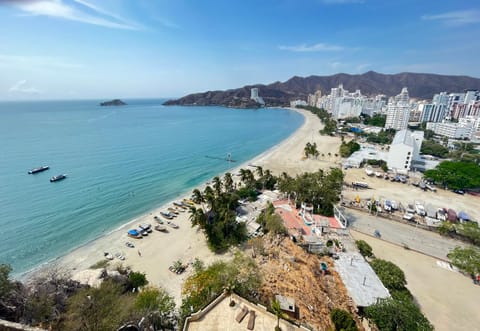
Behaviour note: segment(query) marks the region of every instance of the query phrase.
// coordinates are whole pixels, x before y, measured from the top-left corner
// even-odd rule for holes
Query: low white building
[[[423,141],[424,133],[423,131],[410,131],[406,129],[397,132],[390,147],[388,154],[388,159],[387,164],[389,168],[399,172],[407,172],[413,169],[412,164],[415,161],[421,161],[420,155],[420,149]]]
[[[308,103],[306,101],[302,100],[294,100],[290,101],[290,103],[291,108],[292,107],[301,106],[308,106]]]

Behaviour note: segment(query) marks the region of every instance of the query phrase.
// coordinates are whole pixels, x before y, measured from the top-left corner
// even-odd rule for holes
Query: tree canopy
[[[436,183],[441,185],[445,188],[456,189],[461,189],[476,188],[480,187],[480,166],[474,163],[450,161],[445,161],[437,165],[435,169],[425,171],[424,177],[432,180]]]
[[[215,262],[209,266],[196,269],[193,275],[187,278],[183,286],[182,292],[183,296],[180,312],[182,320],[192,313],[202,308],[226,289],[230,289],[234,288],[236,293],[248,299],[252,299],[260,287],[261,283],[261,275],[257,266],[254,260],[238,253],[231,262]]]
[[[356,331],[359,329],[358,328],[355,321],[350,313],[344,310],[336,308],[335,308],[330,312],[330,316],[333,323],[336,331]]]
[[[314,212],[327,216],[333,216],[333,205],[338,202],[342,188],[344,175],[340,168],[332,168],[328,173],[322,170],[312,173],[304,173],[293,178],[285,174],[279,180],[279,188],[281,191],[294,198],[297,205],[299,205],[303,202],[313,204]]]
[[[376,114],[371,117],[367,115],[364,115],[364,124],[367,125],[375,126],[380,127],[384,127],[386,122],[386,115],[380,115]]]
[[[356,142],[353,140],[352,140],[347,143],[346,144],[343,140],[339,148],[339,152],[342,157],[348,157],[355,152],[359,150],[360,150],[360,145]]]
[[[444,158],[448,156],[449,152],[448,148],[432,140],[428,140],[427,139],[423,140],[420,152],[424,154],[432,155],[437,157]]]
[[[428,321],[414,302],[410,300],[397,300],[390,298],[386,299],[381,299],[375,304],[365,308],[364,312],[367,317],[375,323],[380,331],[425,331],[434,330],[433,326]]]
[[[375,272],[382,282],[387,289],[392,290],[400,290],[404,289],[405,285],[407,284],[404,272],[397,266],[392,262],[380,259],[375,259],[369,263]]]

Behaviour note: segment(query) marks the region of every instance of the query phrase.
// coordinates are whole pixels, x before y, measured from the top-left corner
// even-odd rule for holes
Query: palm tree
[[[205,202],[207,202],[211,209],[213,206],[215,199],[215,194],[213,189],[209,186],[207,186],[204,190],[203,197],[204,195]]]
[[[245,184],[247,180],[248,176],[247,175],[247,169],[240,168],[242,169],[239,170],[240,176],[240,180]]]
[[[216,197],[219,197],[221,193],[222,189],[222,183],[219,177],[217,176],[215,176],[212,181],[213,181],[213,188],[215,192]]]
[[[233,181],[232,174],[228,172],[224,174],[224,182],[223,184],[226,192],[230,192],[233,191]]]
[[[192,193],[192,201],[197,204],[201,204],[205,201],[203,196],[200,190],[198,189],[194,189]]]
[[[263,168],[261,166],[257,166],[256,170],[257,174],[260,178],[263,177]]]
[[[275,300],[271,302],[271,308],[277,318],[277,325],[275,328],[276,331],[280,331],[279,321],[283,314],[283,312],[280,306],[280,303],[276,300]]]

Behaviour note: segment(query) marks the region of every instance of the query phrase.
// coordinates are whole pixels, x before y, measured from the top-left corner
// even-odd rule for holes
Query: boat
[[[168,221],[167,224],[171,227],[175,229],[178,229],[179,227],[178,225],[172,222]]]
[[[114,259],[113,255],[108,252],[104,252],[104,257],[108,260],[112,260]]]
[[[152,224],[143,223],[139,225],[139,228],[147,232],[147,233],[151,233],[152,232],[151,225]]]
[[[368,184],[364,182],[352,182],[352,186],[355,188],[362,188],[366,189],[368,188]]]
[[[115,257],[122,261],[125,260],[125,257],[122,253],[118,252],[115,254]]]
[[[54,176],[50,178],[50,182],[54,182],[62,180],[66,178],[68,176],[65,174],[59,174],[61,175]]]
[[[372,167],[368,166],[365,168],[365,171],[368,176],[372,176],[374,175],[374,171],[373,171]]]
[[[181,208],[184,208],[184,204],[180,202],[173,202],[174,205]]]
[[[164,225],[159,224],[155,226],[154,229],[161,232],[167,232],[167,229],[165,225]]]
[[[142,238],[142,235],[135,229],[133,229],[128,231],[127,235],[132,238],[138,239]]]
[[[417,202],[415,205],[415,210],[417,214],[421,216],[425,216],[426,214],[424,206],[420,203]]]
[[[128,241],[125,243],[126,246],[130,248],[134,248],[136,246],[134,244]]]
[[[148,236],[148,232],[145,230],[139,227],[136,231],[138,232],[144,237]]]
[[[383,174],[381,172],[377,171],[376,170],[375,175],[378,179],[379,178],[383,177]]]
[[[170,206],[167,210],[172,213],[176,215],[177,215],[179,214],[178,210],[171,207]]]
[[[45,171],[49,169],[49,166],[43,166],[41,167],[35,168],[28,171],[28,174],[34,174]]]
[[[163,216],[165,218],[170,220],[174,218],[173,214],[172,214],[169,212],[160,212],[161,216]]]

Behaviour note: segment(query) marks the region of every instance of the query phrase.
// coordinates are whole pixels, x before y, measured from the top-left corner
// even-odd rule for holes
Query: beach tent
[[[131,230],[129,230],[128,233],[129,235],[135,237],[140,236],[140,234],[137,230],[133,229]]]
[[[456,212],[452,209],[448,209],[447,213],[447,217],[448,221],[454,222],[457,221],[457,216]]]
[[[469,221],[470,219],[469,215],[466,212],[462,211],[458,213],[458,218],[462,221]]]

